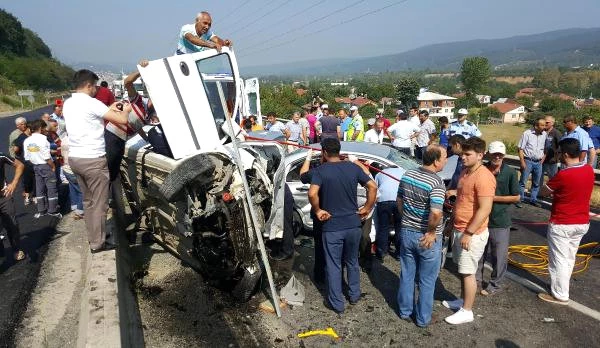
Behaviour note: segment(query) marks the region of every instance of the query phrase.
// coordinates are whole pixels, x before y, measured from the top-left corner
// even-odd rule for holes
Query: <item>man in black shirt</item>
[[[322,230],[325,258],[327,281],[327,291],[326,306],[339,314],[344,312],[345,301],[342,292],[342,260],[346,266],[348,286],[348,292],[350,304],[356,304],[360,298],[360,270],[358,258],[361,235],[361,220],[367,217],[375,202],[377,191],[377,187],[374,181],[357,165],[351,162],[341,160],[339,156],[340,146],[339,139],[327,138],[322,140],[322,155],[327,161],[314,170],[308,195],[315,216],[322,224]],[[357,201],[357,187],[359,183],[367,189],[367,200],[364,206],[359,209]]]
[[[20,248],[20,234],[18,224],[16,217],[12,195],[14,192],[20,178],[23,173],[24,167],[23,163],[3,153],[0,153],[0,184],[4,186],[0,192],[0,218],[2,225],[7,231],[8,238],[13,250],[15,260],[18,261],[22,260],[26,257],[24,253]],[[12,165],[15,169],[15,173],[12,181],[7,184],[5,174],[4,165]]]

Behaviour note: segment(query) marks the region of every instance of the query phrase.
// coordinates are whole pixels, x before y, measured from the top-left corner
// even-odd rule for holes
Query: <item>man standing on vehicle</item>
[[[529,204],[539,207],[542,206],[537,201],[537,197],[539,190],[540,177],[543,175],[542,170],[542,164],[546,155],[545,151],[547,135],[545,131],[545,119],[539,117],[535,122],[534,127],[524,131],[519,142],[519,152],[521,175],[519,182],[520,188],[521,201],[524,202],[524,196],[525,186],[531,173],[532,176],[530,197]],[[521,207],[519,204],[517,207]]]
[[[467,120],[468,112],[466,108],[462,108],[458,110],[458,119],[450,124],[449,133],[450,136],[457,134],[459,134],[465,137],[465,139],[469,139],[471,137],[481,137],[481,133],[477,126],[471,122]]]
[[[431,144],[436,137],[436,132],[435,125],[429,118],[429,113],[425,110],[421,110],[419,113],[419,118],[420,122],[419,127],[419,133],[417,137],[417,142],[415,150],[416,158],[422,161],[422,156],[423,152],[427,146]]]
[[[407,120],[407,116],[402,112],[397,112],[397,122],[390,126],[387,131],[391,137],[392,145],[399,150],[404,153],[409,157],[410,155],[412,140],[418,136],[420,130],[419,126]]]
[[[347,273],[348,291],[350,304],[356,304],[360,298],[360,269],[358,260],[359,246],[361,235],[361,220],[367,216],[375,203],[377,188],[375,183],[360,167],[353,163],[341,160],[339,156],[340,148],[340,141],[334,138],[327,138],[322,141],[322,155],[326,162],[314,170],[308,196],[315,216],[322,222],[323,238],[326,265],[327,283],[327,297],[325,302],[326,306],[339,314],[344,312],[345,305],[344,296],[342,292],[342,262],[344,262]],[[365,186],[367,193],[367,200],[364,206],[359,209],[357,202],[357,183]]]
[[[440,172],[446,164],[447,156],[446,149],[436,144],[425,148],[423,152],[423,166],[417,169],[409,170],[403,175],[397,191],[397,210],[402,217],[399,254],[401,267],[399,287],[397,297],[400,317],[405,320],[409,320],[414,311],[418,327],[425,327],[430,323],[433,306],[435,284],[439,273],[441,262],[442,228],[443,206],[445,194],[445,187],[443,181],[436,173]],[[418,276],[419,297],[416,306],[414,302],[415,280]]]
[[[474,317],[472,310],[477,289],[477,285],[475,276],[479,261],[483,254],[489,235],[488,222],[494,199],[496,186],[496,180],[493,174],[483,166],[482,160],[486,149],[485,141],[477,137],[471,137],[463,143],[461,156],[464,168],[459,179],[457,191],[450,193],[450,195],[456,195],[457,199],[453,210],[454,214],[454,235],[453,260],[458,266],[458,271],[462,278],[462,299],[441,302],[444,306],[458,311],[444,320],[450,324],[460,324],[473,321]]]
[[[350,109],[352,119],[349,125],[346,137],[346,141],[363,141],[364,137],[364,122],[362,116],[359,114],[357,105],[353,105]]]
[[[565,138],[559,142],[559,158],[563,167],[547,184],[542,187],[541,194],[545,196],[552,196],[553,202],[547,234],[549,263],[548,268],[550,276],[550,294],[541,293],[537,296],[542,300],[557,304],[567,305],[569,301],[569,282],[575,264],[577,251],[582,237],[589,231],[590,221],[589,211],[591,194],[593,190],[595,177],[593,169],[580,160],[580,143],[574,138]]]
[[[64,103],[64,115],[69,134],[69,162],[72,169],[82,190],[84,203],[84,218],[88,234],[88,238],[92,253],[111,249],[115,246],[106,242],[106,212],[108,207],[109,187],[109,174],[106,157],[106,149],[104,137],[104,121],[125,125],[128,121],[128,114],[132,109],[129,104],[122,104],[123,111],[119,109],[119,102],[107,107],[101,102],[93,98],[96,92],[97,75],[91,71],[83,69],[76,72],[74,76],[75,93]]]
[[[183,54],[199,52],[208,49],[215,49],[220,52],[222,46],[230,47],[233,43],[229,40],[223,40],[216,35],[210,30],[212,23],[212,18],[208,12],[203,11],[198,14],[195,19],[195,24],[188,24],[183,26],[180,31],[176,54],[180,55]]]
[[[491,255],[490,259],[492,266],[491,278],[486,287],[479,292],[485,296],[493,294],[501,290],[503,279],[507,269],[508,253],[510,229],[512,223],[510,208],[513,203],[519,202],[520,196],[517,171],[503,162],[504,157],[506,154],[506,146],[500,141],[494,141],[489,145],[488,152],[489,161],[486,166],[496,178],[496,190],[488,225],[489,231],[489,238],[482,258],[480,259],[476,277],[478,284],[478,288],[481,288],[483,278],[484,264],[487,259],[488,251]]]

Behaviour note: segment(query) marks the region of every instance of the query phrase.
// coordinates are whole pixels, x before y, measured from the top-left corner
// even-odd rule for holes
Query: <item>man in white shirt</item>
[[[180,31],[176,54],[180,55],[182,54],[199,52],[204,50],[213,48],[220,52],[222,46],[231,46],[231,40],[223,40],[216,35],[210,30],[212,23],[212,18],[208,12],[201,12],[196,16],[194,24],[188,24],[183,26]]]
[[[385,133],[383,129],[384,122],[382,118],[375,120],[375,122],[374,127],[366,132],[365,135],[364,141],[373,143],[382,144]]]
[[[96,93],[96,84],[99,79],[97,75],[91,71],[83,69],[76,72],[74,76],[75,93],[69,99],[64,102],[63,113],[69,135],[69,163],[82,190],[84,205],[84,218],[87,230],[89,243],[92,253],[115,248],[113,244],[106,243],[106,233],[105,229],[109,192],[109,174],[106,157],[104,133],[104,122],[125,125],[128,121],[128,115],[132,108],[128,103],[123,104],[116,102],[109,107],[93,97]]]
[[[31,127],[32,135],[26,139],[23,144],[25,159],[33,164],[36,182],[36,188],[37,212],[33,217],[38,218],[46,214],[59,218],[63,217],[58,211],[58,197],[57,182],[55,172],[55,165],[50,153],[50,145],[45,134],[46,122],[39,119],[32,122]]]
[[[429,113],[425,110],[421,110],[419,113],[419,121],[420,119],[419,127],[420,129],[419,134],[416,139],[417,139],[417,143],[415,149],[415,154],[417,159],[422,160],[423,153],[428,145],[430,145],[437,135],[435,125],[429,118]]]
[[[412,140],[418,136],[420,129],[417,125],[408,120],[406,114],[399,112],[397,114],[397,122],[388,128],[387,130],[391,138],[393,146],[404,153],[408,156],[411,156],[411,150]]]

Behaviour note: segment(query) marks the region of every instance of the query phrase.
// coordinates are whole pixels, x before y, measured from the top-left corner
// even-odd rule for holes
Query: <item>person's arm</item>
[[[128,124],[128,115],[132,108],[129,103],[119,103],[117,102],[112,104],[107,112],[103,115],[103,119],[107,121],[112,122],[118,124]],[[121,104],[124,110],[119,110],[116,106]]]
[[[24,164],[20,161],[16,159],[13,159],[12,164],[15,169],[15,173],[13,179],[4,189],[4,193],[5,197],[11,197],[14,192],[21,177],[24,171]]]
[[[520,166],[521,170],[524,170],[526,167],[524,152],[522,148],[519,148],[518,153],[520,161]]]
[[[308,149],[306,157],[300,169],[299,174],[302,175],[310,170],[310,162],[311,164],[313,150],[312,149]]]
[[[366,218],[373,208],[377,195],[377,186],[374,180],[371,179],[366,183],[365,188],[367,192],[367,200],[365,204],[359,209],[358,213],[362,220]]]
[[[224,46],[231,47],[232,45],[232,44],[231,40],[226,39],[224,40],[217,36],[218,35],[213,35],[210,39],[211,41],[216,43],[220,45],[220,46]],[[220,49],[219,50],[220,52]]]
[[[494,196],[493,201],[495,203],[518,203],[520,200],[520,195],[510,195],[508,196]]]
[[[439,225],[441,220],[443,216],[443,211],[438,209],[430,209],[430,213],[429,215],[427,231],[420,239],[420,246],[424,248],[428,249],[435,243],[436,237],[436,230]]]
[[[404,215],[403,214],[403,198],[402,200],[401,196],[397,196],[396,202],[397,204],[397,209],[398,211],[400,216]]]
[[[302,124],[301,129],[301,137],[303,144],[307,145],[308,144],[307,135],[307,130]]]
[[[596,151],[592,142],[590,140],[590,146],[588,149],[587,153],[588,153],[587,159],[587,164],[592,165],[593,165],[596,155]]]
[[[221,51],[221,47],[222,45],[218,42],[220,41],[212,40],[212,39],[207,41],[192,33],[189,32],[184,35],[184,38],[193,44],[197,46],[200,46],[215,49],[220,52]],[[214,39],[217,36],[213,36]]]
[[[478,207],[474,214],[469,224],[463,233],[463,237],[461,239],[461,247],[465,250],[469,250],[470,241],[475,231],[477,231],[488,217],[490,215],[493,203],[493,196],[477,197]]]
[[[291,132],[289,128],[288,129],[288,125],[287,125],[283,128],[282,132],[286,139],[287,141],[290,137],[291,135]]]
[[[309,201],[311,205],[312,209],[319,221],[325,221],[331,218],[331,214],[328,212],[320,208],[320,202],[318,194],[319,192],[320,186],[315,184],[311,184],[308,193]]]
[[[130,99],[131,100],[139,93],[135,90],[134,83],[140,76],[140,72],[136,70],[136,71],[130,73],[124,80],[124,86],[127,91],[127,92]],[[143,59],[139,63],[140,66],[145,67],[149,64],[148,60]]]
[[[546,184],[543,184],[540,188],[539,195],[543,197],[548,197],[552,196],[553,192],[553,190],[549,188],[550,187]]]

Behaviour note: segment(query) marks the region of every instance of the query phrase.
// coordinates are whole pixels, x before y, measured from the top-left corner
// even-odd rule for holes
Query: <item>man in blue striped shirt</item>
[[[397,196],[397,205],[402,217],[400,237],[400,250],[401,270],[398,296],[399,314],[402,319],[407,320],[414,314],[417,326],[425,327],[430,323],[432,314],[435,284],[439,272],[441,255],[443,203],[445,196],[445,187],[442,179],[436,173],[440,172],[446,164],[447,156],[446,149],[439,145],[428,145],[423,154],[423,166],[417,169],[407,171],[401,179]],[[414,301],[415,275],[418,274],[419,297],[416,305]]]

